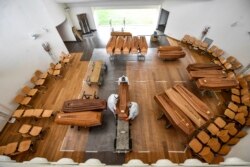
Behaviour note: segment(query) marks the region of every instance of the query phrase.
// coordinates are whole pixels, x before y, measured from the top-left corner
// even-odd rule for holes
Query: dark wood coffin
[[[196,63],[192,64],[189,64],[187,67],[187,71],[191,71],[204,70],[222,70],[223,68],[219,65],[212,63]]]
[[[107,104],[106,100],[100,99],[75,99],[73,100],[65,101],[62,109],[63,112],[75,112],[92,111],[101,111],[106,109],[107,108]]]
[[[205,77],[208,78],[225,78],[227,77],[227,73],[225,71],[219,70],[200,70],[196,71],[189,71],[190,78],[192,79],[205,78]]]

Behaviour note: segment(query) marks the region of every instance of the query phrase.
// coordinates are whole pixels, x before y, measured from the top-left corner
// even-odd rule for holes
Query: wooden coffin
[[[121,54],[124,41],[124,38],[122,36],[118,36],[116,40],[115,49],[114,50],[114,54]]]
[[[131,45],[131,49],[130,53],[133,54],[137,54],[138,52],[139,42],[139,38],[137,36],[133,36],[132,40],[131,43],[132,41]]]
[[[123,54],[126,54],[124,55],[129,54],[131,48],[131,44],[132,38],[131,36],[127,36],[124,38],[123,49]]]
[[[206,123],[206,122],[198,113],[182,96],[177,92],[173,89],[172,88],[165,90],[165,92],[171,101],[182,110],[185,115],[198,127],[200,127]]]
[[[73,100],[65,101],[62,109],[63,112],[76,112],[91,111],[95,110],[96,111],[101,111],[106,109],[107,105],[107,104],[106,100],[100,99],[75,99]]]
[[[140,36],[139,43],[139,45],[140,51],[142,55],[146,55],[147,53],[148,47],[147,42],[145,36]]]
[[[222,70],[223,68],[219,65],[212,63],[195,63],[193,64],[189,64],[186,69],[188,70],[186,71],[190,71],[205,70]]]
[[[196,112],[200,114],[204,119],[209,120],[214,117],[214,113],[212,111],[207,105],[191,92],[186,88],[182,85],[178,84],[174,86],[174,88],[188,103],[194,108]]]
[[[116,112],[118,116],[120,119],[124,119],[128,117],[129,115],[128,105],[130,101],[129,100],[129,85],[126,83],[120,83],[120,84],[118,89],[119,99],[117,103],[117,107]]]
[[[198,88],[203,89],[219,90],[224,89],[229,89],[234,88],[238,86],[238,82],[234,79],[222,78],[201,78],[196,81],[196,83]]]
[[[163,52],[158,52],[158,57],[165,60],[174,60],[176,59],[185,57],[186,53],[185,55],[185,52],[181,51],[169,51],[165,52],[161,51]]]
[[[174,127],[178,128],[184,132],[185,134],[190,135],[195,131],[195,128],[192,123],[186,115],[171,101],[165,93],[164,93],[154,96],[155,101],[157,102],[162,109],[163,113]]]
[[[182,47],[178,46],[159,46],[158,49],[158,51],[182,51]]]
[[[189,74],[191,78],[191,79],[206,78],[204,77],[209,78],[225,78],[227,77],[227,73],[225,71],[219,70],[199,70],[197,71],[190,71]]]
[[[56,116],[55,121],[57,124],[70,125],[85,127],[89,127],[101,125],[102,123],[102,113],[100,112],[87,111],[89,112],[84,112],[66,113],[58,113]]]
[[[114,48],[115,48],[116,40],[116,36],[112,36],[112,38],[111,36],[106,46],[106,52],[109,54],[113,54]]]
[[[111,32],[111,36],[132,36],[132,33],[128,32],[119,32],[115,31],[117,32],[113,31],[115,32]]]

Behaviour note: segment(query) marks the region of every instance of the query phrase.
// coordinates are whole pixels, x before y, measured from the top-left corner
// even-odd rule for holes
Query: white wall
[[[39,69],[43,71],[47,70],[51,61],[52,61],[48,54],[42,48],[41,44],[46,41],[51,45],[52,53],[58,57],[61,51],[68,52],[53,23],[45,7],[43,0],[15,0],[7,1],[1,0],[0,7],[0,47],[1,52],[0,57],[1,57],[0,66],[0,102],[4,107],[0,108],[2,112],[9,114],[18,107],[13,101],[14,97],[18,94],[23,86],[30,83],[29,81],[36,69]],[[38,33],[39,37],[34,41],[30,36],[31,33]],[[49,29],[47,33],[43,28]]]
[[[249,0],[184,0],[165,0],[162,5],[162,7],[170,12],[170,13],[165,33],[166,34],[177,39],[181,39],[185,34],[189,34],[194,36],[200,39],[201,33],[205,26],[210,26],[211,28],[207,36],[208,37],[214,40],[214,43],[223,49],[229,54],[237,57],[243,65],[247,65],[250,61],[250,36],[248,33],[250,30],[250,9],[249,11],[250,4]],[[236,26],[232,27],[230,26],[237,21]]]
[[[54,0],[43,0],[45,6],[52,21],[52,22],[56,28],[57,27],[58,32],[60,35],[63,41],[76,41],[76,40],[73,34],[72,29],[72,23],[69,21],[68,20],[67,16],[68,16],[65,10],[66,7],[65,4],[56,3]]]
[[[53,26],[57,26],[65,21],[65,16],[64,11],[65,5],[63,4],[59,4],[57,3],[53,0],[43,0],[43,2],[45,6],[47,11],[48,11],[50,18],[51,19],[53,24],[55,25]]]
[[[244,129],[248,134],[243,138],[241,138],[239,142],[235,145],[234,145],[228,155],[225,156],[225,158],[235,157],[239,157],[243,160],[248,161],[250,161],[250,147],[249,143],[250,139],[250,128],[248,127],[244,128]]]

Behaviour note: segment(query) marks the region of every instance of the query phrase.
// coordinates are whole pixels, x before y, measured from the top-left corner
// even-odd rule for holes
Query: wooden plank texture
[[[101,73],[103,64],[103,61],[95,61],[93,62],[94,64],[93,70],[90,77],[90,82],[93,83],[98,83],[98,82],[100,78]]]
[[[101,125],[102,119],[102,114],[101,112],[85,111],[87,112],[83,112],[67,113],[58,113],[55,119],[55,122],[58,124],[68,125],[72,125],[84,127],[89,127]]]
[[[124,39],[123,50],[123,54],[127,55],[128,54],[130,53],[131,45],[132,37],[130,36],[126,36]]]
[[[181,95],[177,93],[174,89],[170,88],[170,89],[165,90],[165,92],[168,96],[175,104],[176,105],[188,116],[190,120],[192,120],[197,127],[200,127],[206,123],[206,122],[195,110]]]
[[[189,91],[183,86],[178,84],[179,85],[175,85],[174,88],[178,93],[180,93],[183,98],[198,112],[201,116],[207,120],[209,120],[214,117],[214,112],[202,101],[198,98],[192,93]]]
[[[236,88],[238,85],[238,81],[237,83],[236,79],[220,78],[201,78],[196,81],[196,83],[198,88],[203,89],[217,90],[226,89]]]
[[[129,85],[126,83],[120,83],[118,90],[119,99],[117,103],[117,107],[116,111],[118,116],[120,119],[124,119],[128,117],[129,114],[128,105],[130,101],[129,96]]]
[[[164,92],[163,94],[157,95],[154,97],[156,101],[162,108],[163,112],[171,123],[173,125],[178,128],[180,128],[183,132],[189,136],[194,132],[196,128],[193,125],[189,118],[170,100]]]

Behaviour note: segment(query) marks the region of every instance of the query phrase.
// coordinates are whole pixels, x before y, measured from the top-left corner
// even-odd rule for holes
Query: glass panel
[[[136,25],[153,25],[157,19],[158,17],[158,9],[96,9],[95,12],[95,14],[97,21],[98,26],[105,26],[110,25],[110,23],[114,26],[120,25],[124,26],[124,23],[127,27],[127,25],[131,26],[131,25],[135,26]]]

